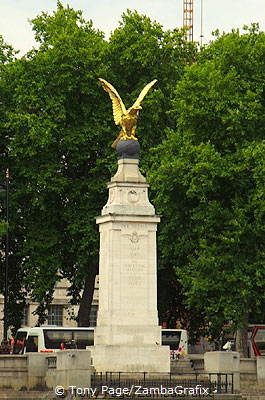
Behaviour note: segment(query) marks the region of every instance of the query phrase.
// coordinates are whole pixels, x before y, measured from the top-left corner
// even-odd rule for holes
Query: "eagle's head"
[[[129,110],[129,114],[134,115],[138,115],[139,112],[142,108],[140,105],[139,106],[135,106],[133,107]]]

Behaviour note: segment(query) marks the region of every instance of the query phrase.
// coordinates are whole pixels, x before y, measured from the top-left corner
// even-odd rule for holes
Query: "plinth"
[[[122,158],[118,162],[118,170],[108,186],[109,190],[109,200],[102,210],[102,215],[96,220],[99,225],[100,237],[99,294],[99,306],[97,324],[95,331],[95,345],[93,351],[93,363],[96,371],[101,372],[109,371],[140,372],[170,372],[170,366],[169,348],[161,345],[161,329],[158,325],[157,300],[156,242],[157,224],[160,220],[148,198],[148,184],[140,172],[138,166],[138,159]]]

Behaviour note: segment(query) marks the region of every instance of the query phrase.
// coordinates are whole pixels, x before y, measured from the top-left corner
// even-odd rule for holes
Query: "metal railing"
[[[56,369],[57,365],[57,357],[55,356],[49,356],[48,358],[47,356],[48,369]]]
[[[91,377],[91,387],[97,389],[97,392],[103,395],[114,394],[114,397],[121,397],[119,393],[115,392],[115,389],[127,389],[122,393],[127,397],[155,397],[168,397],[172,394],[174,398],[177,394],[194,395],[200,398],[213,395],[227,393],[234,394],[234,385],[233,374],[205,373],[152,373],[142,372],[138,373],[118,372],[106,372],[104,373],[93,373]],[[111,393],[105,388],[113,388]]]

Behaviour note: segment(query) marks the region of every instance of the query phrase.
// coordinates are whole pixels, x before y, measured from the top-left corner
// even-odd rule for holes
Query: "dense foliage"
[[[4,221],[2,222],[0,222],[0,237],[3,236],[6,230]]]
[[[244,327],[250,319],[256,323],[264,319],[265,294],[265,248],[264,233],[265,200],[264,181],[265,163],[264,158],[265,140],[265,34],[253,26],[242,35],[237,31],[221,36],[200,53],[197,63],[188,68],[185,75],[177,86],[170,113],[175,116],[176,129],[168,131],[167,138],[156,150],[150,177],[156,193],[156,203],[158,210],[164,216],[160,234],[161,261],[164,266],[173,268],[182,286],[186,304],[195,318],[190,323],[198,328],[204,328],[216,338],[221,332],[225,323],[232,323],[236,327]]]
[[[137,130],[141,145],[141,167],[144,173],[148,172],[152,185],[152,196],[159,214],[163,216],[158,238],[159,281],[159,305],[161,318],[173,327],[177,318],[196,335],[205,330],[214,337],[219,337],[224,324],[231,323],[236,327],[245,326],[247,321],[262,322],[265,302],[264,244],[265,100],[265,35],[254,25],[243,35],[236,31],[220,36],[197,55],[195,45],[185,41],[182,32],[177,30],[165,31],[161,25],[135,12],[127,11],[108,41],[93,26],[92,22],[83,20],[82,12],[65,7],[58,1],[54,14],[42,13],[31,22],[39,47],[18,60],[15,51],[0,38],[0,167],[3,185],[6,167],[10,168],[10,271],[9,324],[19,326],[26,295],[38,302],[39,322],[43,322],[57,281],[65,276],[70,282],[69,295],[73,303],[80,303],[79,325],[88,325],[88,313],[92,298],[94,281],[98,266],[99,241],[94,219],[106,201],[106,183],[116,169],[116,157],[110,146],[119,132],[112,119],[111,102],[98,83],[98,76],[107,79],[116,87],[127,107],[131,106],[145,84],[157,77],[158,81],[145,98]],[[5,206],[1,198],[0,235],[4,235]],[[4,288],[1,273],[0,288]],[[151,155],[150,147],[156,148]]]
[[[81,11],[75,11],[69,7],[64,8],[59,1],[54,14],[43,13],[32,21],[33,30],[40,46],[38,50],[33,50],[24,57],[11,62],[1,71],[1,94],[3,98],[1,132],[5,140],[2,151],[6,156],[2,165],[3,171],[9,163],[11,172],[10,189],[10,208],[11,212],[10,229],[10,261],[12,273],[10,277],[11,302],[23,305],[26,293],[39,304],[37,311],[40,323],[44,321],[47,305],[51,302],[55,284],[62,277],[68,278],[71,285],[69,293],[73,302],[80,302],[79,324],[88,325],[88,314],[93,292],[94,279],[97,272],[99,243],[94,219],[105,203],[107,194],[106,184],[116,168],[116,156],[109,146],[119,133],[113,122],[110,101],[98,82],[98,76],[107,79],[116,87],[128,108],[145,84],[156,77],[160,82],[151,94],[146,97],[138,134],[143,144],[143,167],[148,165],[148,148],[161,142],[165,127],[173,123],[173,118],[166,114],[176,81],[182,76],[185,66],[193,61],[195,50],[194,45],[185,42],[182,33],[177,31],[164,31],[160,25],[135,12],[124,14],[120,25],[114,32],[109,41],[105,40],[102,33],[94,29],[91,21],[84,21]],[[18,308],[10,305],[10,309],[16,310],[14,318],[9,321],[14,325],[19,322]],[[81,300],[79,292],[85,287]]]

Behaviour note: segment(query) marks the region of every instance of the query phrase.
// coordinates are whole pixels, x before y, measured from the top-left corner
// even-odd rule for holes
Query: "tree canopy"
[[[82,301],[78,318],[80,324],[88,324],[88,310],[92,299],[94,279],[97,272],[99,243],[95,219],[107,199],[106,184],[116,168],[116,157],[110,146],[118,132],[112,119],[111,103],[97,81],[101,76],[116,86],[126,103],[133,102],[144,84],[157,77],[161,84],[145,100],[143,117],[140,122],[139,136],[143,146],[143,167],[148,164],[147,148],[162,141],[164,128],[170,124],[172,117],[166,115],[175,82],[180,78],[186,65],[192,62],[196,51],[194,45],[186,43],[181,32],[163,30],[162,26],[135,12],[128,12],[122,16],[122,22],[107,42],[104,35],[95,29],[91,21],[85,21],[81,12],[64,6],[58,1],[56,11],[51,14],[43,13],[32,20],[32,27],[40,47],[31,51],[21,59],[11,60],[1,72],[1,94],[3,98],[1,133],[6,139],[1,153],[6,155],[2,168],[9,163],[11,175],[10,186],[11,210],[10,235],[11,291],[17,290],[10,299],[23,305],[26,293],[39,304],[37,311],[39,322],[44,322],[47,305],[51,302],[55,284],[62,277],[68,278],[71,284],[69,295],[74,303]],[[16,309],[16,314],[11,322],[15,325],[18,314]],[[80,300],[80,290],[85,288],[83,298]]]
[[[243,35],[236,31],[220,36],[197,54],[195,44],[185,42],[183,31],[166,29],[146,16],[127,10],[109,40],[78,12],[57,2],[56,12],[42,13],[31,21],[39,46],[20,59],[16,59],[16,52],[0,38],[0,167],[3,172],[10,167],[10,306],[9,325],[18,326],[26,295],[38,302],[39,323],[44,321],[47,307],[51,301],[56,282],[64,276],[70,281],[69,295],[73,303],[80,303],[79,324],[88,325],[88,310],[92,299],[94,279],[97,272],[99,243],[94,219],[106,202],[106,183],[116,168],[116,157],[109,147],[119,132],[113,123],[111,103],[97,81],[100,76],[116,86],[127,107],[131,105],[145,84],[157,77],[158,82],[145,98],[137,132],[141,145],[141,167],[144,173],[148,171],[152,186],[151,196],[163,218],[159,229],[158,242],[160,312],[169,322],[178,318],[196,335],[205,330],[214,337],[218,337],[224,324],[230,321],[236,328],[246,325],[248,319],[262,321],[265,302],[264,279],[264,200],[265,36],[254,24]],[[4,220],[4,207],[1,207],[1,220]],[[0,223],[0,235],[6,225]]]
[[[9,65],[3,73],[3,81],[9,94],[10,103],[6,118],[6,128],[8,132],[9,161],[11,173],[10,195],[11,199],[10,207],[18,212],[11,212],[11,239],[15,240],[11,251],[16,257],[14,268],[19,269],[21,284],[34,300],[41,303],[37,311],[43,322],[45,306],[51,302],[55,282],[65,275],[70,281],[72,294],[77,301],[83,282],[85,272],[97,256],[96,242],[97,238],[94,218],[106,196],[103,189],[108,176],[108,170],[101,165],[102,159],[106,160],[105,138],[108,132],[101,125],[102,103],[102,95],[98,88],[97,77],[105,72],[102,58],[105,42],[102,34],[94,29],[91,22],[86,22],[82,19],[81,14],[68,7],[64,8],[58,2],[58,10],[51,16],[44,13],[32,21],[33,29],[40,44],[39,50],[33,50],[25,57]]]
[[[265,34],[254,25],[242,35],[237,31],[222,35],[201,51],[195,64],[189,67],[177,86],[169,115],[175,116],[176,129],[167,131],[167,139],[155,150],[150,177],[155,193],[155,201],[158,212],[164,214],[160,232],[161,263],[174,269],[184,295],[184,300],[194,319],[190,324],[198,328],[205,328],[214,338],[219,336],[224,325],[231,322],[236,328],[246,326],[248,320],[262,321],[265,302],[265,279],[264,264],[265,260],[264,223],[265,202],[264,181],[265,163],[264,159],[265,141]]]

